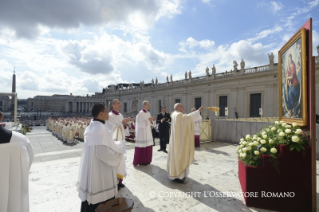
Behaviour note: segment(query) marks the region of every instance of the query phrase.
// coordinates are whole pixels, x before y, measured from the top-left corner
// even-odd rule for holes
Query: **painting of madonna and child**
[[[291,39],[279,52],[279,88],[281,88],[280,95],[281,102],[279,117],[281,119],[283,119],[288,122],[297,122],[301,126],[307,125],[307,101],[306,94],[307,89],[306,84],[307,84],[306,77],[305,46],[305,31],[301,28]]]

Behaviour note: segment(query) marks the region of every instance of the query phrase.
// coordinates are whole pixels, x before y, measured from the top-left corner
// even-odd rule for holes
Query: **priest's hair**
[[[120,101],[118,99],[114,99],[110,102],[110,106],[113,110],[113,105],[114,103],[115,105],[116,101]]]
[[[97,118],[100,112],[105,112],[103,111],[107,108],[102,104],[100,103],[96,103],[96,105],[95,103],[91,109],[91,113],[93,117],[93,118]]]
[[[174,110],[177,110],[177,108],[180,103],[176,103],[174,106]]]
[[[145,105],[150,102],[146,100],[144,102],[143,100],[143,105]]]

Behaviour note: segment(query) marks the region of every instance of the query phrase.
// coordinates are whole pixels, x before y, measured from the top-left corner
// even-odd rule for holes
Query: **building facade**
[[[192,77],[191,71],[186,72],[183,80],[173,80],[172,76],[168,76],[165,83],[158,83],[157,78],[150,83],[144,84],[144,81],[139,83],[110,85],[101,92],[90,96],[59,95],[47,96],[38,96],[28,99],[28,110],[68,112],[88,112],[94,103],[99,102],[108,105],[112,99],[119,99],[122,104],[121,113],[125,116],[135,116],[141,108],[144,100],[150,101],[151,107],[150,111],[153,116],[159,113],[161,106],[166,106],[168,112],[173,111],[174,103],[182,103],[185,108],[185,112],[189,113],[192,107],[207,106],[216,106],[220,108],[219,116],[226,117],[225,107],[228,109],[228,118],[239,118],[260,117],[259,109],[262,108],[262,116],[267,117],[279,117],[278,76],[278,64],[273,63],[273,57],[269,56],[269,64],[257,67],[245,68],[245,62],[243,61],[238,65],[236,61],[233,62],[234,70],[228,72],[216,73],[215,67],[203,71],[204,76],[198,77]],[[319,56],[317,56],[315,65],[316,75],[316,91],[319,96]],[[207,110],[202,113],[211,119],[215,116],[213,112]],[[316,113],[319,114],[319,98],[316,98]]]
[[[9,96],[1,96],[0,94],[0,111],[2,112],[6,112],[10,111],[11,105],[11,98],[10,100]]]

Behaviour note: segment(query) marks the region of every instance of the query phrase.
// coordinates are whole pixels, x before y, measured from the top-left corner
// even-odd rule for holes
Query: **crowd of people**
[[[73,143],[76,138],[79,139],[84,139],[84,134],[85,130],[88,126],[91,118],[87,117],[63,117],[53,118],[49,117],[46,121],[46,125],[47,129],[51,131],[53,135],[60,139],[62,141],[68,143]]]
[[[82,141],[84,140],[84,135],[85,129],[89,126],[91,118],[92,117],[59,117],[55,118],[49,117],[45,120],[43,120],[43,126],[46,126],[48,130],[52,132],[53,135],[59,139],[64,142],[71,143],[73,143],[75,139]],[[130,118],[128,122],[124,127],[125,135],[125,140],[132,142],[135,142],[135,120],[134,118]]]

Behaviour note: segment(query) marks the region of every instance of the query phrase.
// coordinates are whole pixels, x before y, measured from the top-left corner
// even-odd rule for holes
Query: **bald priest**
[[[178,183],[184,183],[184,179],[188,176],[189,172],[189,166],[193,163],[194,159],[194,123],[202,119],[199,113],[204,110],[204,107],[201,107],[197,110],[189,114],[184,114],[184,106],[180,103],[174,105],[174,111],[171,115],[171,132],[169,144],[169,149],[167,163],[167,168],[168,174],[170,179]]]

